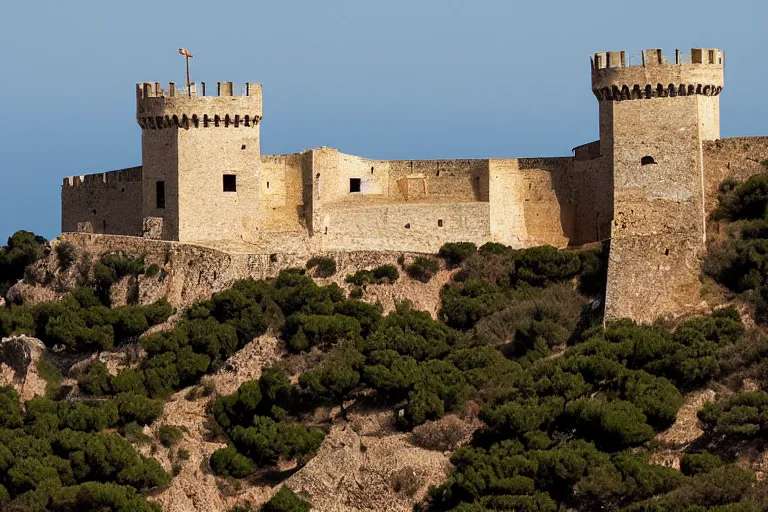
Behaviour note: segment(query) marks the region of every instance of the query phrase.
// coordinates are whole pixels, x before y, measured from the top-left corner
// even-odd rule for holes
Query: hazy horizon
[[[764,26],[768,5],[755,1],[670,3],[659,6],[597,2],[541,2],[519,6],[509,2],[397,1],[374,5],[357,2],[283,2],[273,5],[239,2],[220,4],[190,0],[183,3],[135,2],[116,4],[87,0],[66,3],[40,0],[8,4],[3,10],[6,21],[0,40],[5,50],[0,95],[5,121],[0,129],[1,206],[0,245],[17,229],[28,229],[51,239],[60,231],[60,189],[63,176],[107,171],[141,164],[140,130],[135,121],[135,83],[143,81],[184,83],[184,59],[176,50],[184,46],[195,54],[191,62],[192,80],[215,86],[216,81],[261,82],[264,89],[264,117],[261,128],[262,154],[294,153],[310,147],[329,146],[366,158],[396,159],[568,156],[575,146],[597,139],[597,103],[590,89],[589,55],[604,50],[625,50],[636,57],[644,48],[662,48],[669,59],[677,48],[686,54],[691,47],[723,48],[726,60],[725,88],[721,98],[721,137],[767,135],[768,100],[763,93],[768,77],[763,53],[768,41]]]

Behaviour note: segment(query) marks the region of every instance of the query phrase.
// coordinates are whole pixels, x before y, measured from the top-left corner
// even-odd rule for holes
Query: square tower
[[[652,322],[657,318],[696,305],[699,301],[699,279],[705,243],[706,220],[704,206],[702,142],[719,138],[719,95],[723,87],[723,51],[693,48],[689,58],[683,59],[677,51],[674,62],[666,62],[660,49],[644,51],[642,65],[627,66],[624,52],[611,52],[594,55],[591,83],[600,106],[601,147],[612,161],[614,207],[606,298],[606,321],[629,316],[639,321]]]
[[[142,129],[142,159],[143,163],[142,208],[145,236],[188,242],[238,241],[242,239],[244,232],[257,229],[260,167],[260,150],[259,125],[262,115],[261,84],[247,83],[241,96],[234,95],[232,82],[219,82],[217,96],[206,96],[204,82],[200,96],[194,83],[187,91],[177,90],[172,82],[166,92],[157,83],[137,84],[137,121]]]

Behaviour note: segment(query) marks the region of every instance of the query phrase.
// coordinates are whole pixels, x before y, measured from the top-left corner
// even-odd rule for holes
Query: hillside
[[[308,261],[285,256],[230,254],[210,248],[116,236],[68,235],[49,242],[24,231],[14,235],[0,252],[0,336],[0,510],[28,510],[303,511],[409,510],[479,512],[497,510],[760,511],[768,507],[765,472],[768,395],[764,388],[768,350],[768,173],[740,182],[728,180],[720,186],[719,206],[711,217],[702,277],[702,302],[695,311],[644,326],[625,319],[602,326],[607,254],[605,245],[564,251],[545,246],[517,251],[499,244],[446,244],[436,256],[401,253],[320,254]]]

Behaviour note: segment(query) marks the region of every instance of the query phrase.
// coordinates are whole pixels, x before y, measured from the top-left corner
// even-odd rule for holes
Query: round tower
[[[195,241],[240,240],[244,230],[253,228],[257,221],[260,160],[259,124],[262,117],[262,92],[260,84],[246,83],[240,95],[235,95],[233,82],[219,82],[215,96],[207,93],[205,83],[191,85],[188,90],[179,90],[172,82],[165,91],[158,83],[145,82],[136,85],[136,119],[142,130],[142,206],[145,236],[180,241]]]
[[[596,53],[592,60],[592,89],[600,104],[600,152],[610,162],[613,179],[613,217],[606,301],[606,320],[627,317],[650,322],[666,314],[683,311],[699,302],[699,274],[705,239],[704,179],[701,142],[720,138],[719,97],[724,85],[724,55],[721,50],[695,48],[686,56],[675,50],[674,59],[667,61],[659,49],[646,50],[630,64],[624,51]]]

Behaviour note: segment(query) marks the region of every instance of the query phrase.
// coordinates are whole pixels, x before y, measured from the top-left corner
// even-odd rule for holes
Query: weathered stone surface
[[[447,241],[498,242],[520,248],[546,244],[561,247],[612,240],[606,308],[607,319],[627,316],[642,321],[682,313],[698,304],[698,275],[705,242],[706,215],[715,205],[718,184],[727,176],[744,177],[761,170],[768,138],[720,140],[719,98],[724,86],[724,55],[721,50],[696,48],[667,58],[657,49],[646,50],[641,61],[630,62],[625,52],[595,53],[592,63],[592,90],[599,103],[600,140],[573,148],[573,157],[539,158],[427,160],[381,160],[362,158],[322,146],[291,155],[260,155],[261,85],[248,83],[239,97],[231,82],[220,82],[217,96],[205,93],[203,84],[189,91],[163,90],[157,82],[137,85],[137,120],[142,129],[142,167],[101,174],[65,178],[62,194],[62,230],[159,238],[219,249],[231,256],[213,256],[201,248],[199,282],[228,283],[230,274],[262,276],[313,253],[367,251],[434,252]],[[177,278],[166,274],[159,283],[143,283],[143,294],[159,298]],[[282,258],[277,266],[264,259]],[[185,247],[185,258],[195,252]],[[206,265],[212,256],[219,263]]]
[[[40,340],[24,335],[3,338],[0,344],[0,386],[10,385],[21,395],[22,400],[28,400],[36,396],[45,395],[46,382],[38,376],[36,364],[45,351],[45,346]]]

